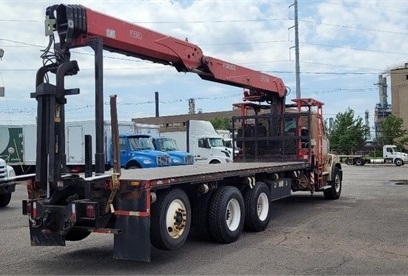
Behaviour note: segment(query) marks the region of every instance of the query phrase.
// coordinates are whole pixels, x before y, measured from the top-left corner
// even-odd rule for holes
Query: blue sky
[[[377,82],[379,74],[384,74],[390,87],[388,71],[407,62],[408,56],[408,7],[405,0],[303,0],[299,0],[299,28],[301,97],[315,98],[325,103],[323,112],[326,118],[331,117],[350,108],[359,116],[363,117],[367,109],[372,124],[375,104],[379,102]],[[131,1],[88,1],[69,1],[67,4],[78,4],[181,39],[187,38],[191,42],[200,46],[204,54],[280,77],[291,91],[287,98],[287,102],[296,96],[295,73],[294,30],[289,28],[294,25],[293,1],[273,0],[256,0],[218,1],[214,0],[180,1],[161,0]],[[111,53],[104,52],[105,78],[105,118],[109,116],[109,95],[118,94],[118,111],[120,120],[128,120],[132,118],[155,116],[154,92],[159,91],[161,115],[187,114],[188,110],[188,98],[196,98],[196,109],[205,112],[231,110],[233,102],[241,102],[242,89],[204,81],[192,73],[178,73],[174,68]],[[44,14],[47,7],[61,2],[41,1],[0,0],[0,48],[4,48],[5,54],[0,63],[0,86],[6,87],[6,96],[0,99],[0,124],[20,124],[35,123],[36,101],[30,98],[30,92],[35,91],[35,73],[42,63],[40,58],[41,52],[47,45],[47,39],[44,35]],[[67,84],[81,89],[81,95],[68,96],[67,120],[81,120],[93,118],[94,111],[93,80],[93,57],[89,48],[73,49],[72,58],[78,61],[80,69],[78,75],[67,80]]]

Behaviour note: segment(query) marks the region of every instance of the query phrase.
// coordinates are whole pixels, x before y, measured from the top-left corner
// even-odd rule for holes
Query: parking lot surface
[[[272,204],[273,212],[270,224],[264,232],[256,233],[244,233],[237,242],[230,244],[219,244],[200,241],[192,237],[181,250],[173,252],[152,249],[152,259],[151,263],[117,260],[113,259],[113,236],[105,234],[92,234],[81,242],[69,242],[66,247],[31,247],[30,243],[27,217],[21,215],[21,201],[27,197],[24,185],[19,185],[8,207],[0,209],[0,274],[44,274],[49,275],[76,274],[91,274],[116,275],[120,274],[213,275],[381,275],[408,274],[408,166],[397,167],[392,165],[366,165],[361,167],[344,165],[343,191],[340,199],[332,201],[325,200],[322,194],[296,193],[291,197]]]

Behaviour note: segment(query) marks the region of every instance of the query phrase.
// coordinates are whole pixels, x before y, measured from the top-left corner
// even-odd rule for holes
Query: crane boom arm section
[[[89,40],[97,37],[102,38],[104,49],[110,51],[123,54],[158,63],[173,66],[180,72],[193,72],[199,75],[202,79],[244,88],[249,90],[252,95],[260,95],[264,98],[283,98],[286,94],[286,87],[280,78],[234,64],[229,62],[203,55],[201,48],[195,44],[166,35],[92,10],[79,5],[67,5],[61,4],[47,8],[46,17],[46,34],[50,35],[56,32],[59,38],[60,47],[65,50],[86,46]]]

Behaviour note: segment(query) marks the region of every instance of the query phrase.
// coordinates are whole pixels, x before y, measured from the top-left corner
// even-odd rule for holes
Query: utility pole
[[[188,101],[188,105],[189,109],[188,114],[196,114],[195,109],[195,100],[194,98],[190,98]]]
[[[0,97],[4,97],[5,95],[5,88],[4,86],[0,86]],[[4,51],[1,47],[0,50],[0,59],[1,61],[4,55]],[[1,72],[0,70],[0,74],[1,76]]]
[[[155,117],[159,117],[159,93],[157,90],[155,93]]]
[[[296,98],[301,98],[300,77],[300,71],[299,50],[299,40],[298,19],[298,1],[294,0],[294,4],[290,5],[289,7],[290,9],[293,5],[294,7],[294,18],[295,22],[294,26],[293,26],[288,29],[294,28],[295,30],[295,46],[291,47],[292,48],[290,49],[295,48],[295,60],[296,80]]]

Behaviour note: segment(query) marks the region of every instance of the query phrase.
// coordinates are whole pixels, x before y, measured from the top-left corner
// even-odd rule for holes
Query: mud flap
[[[46,230],[40,228],[30,227],[31,246],[65,246],[65,237],[61,235],[57,232],[46,231]]]
[[[150,252],[151,248],[150,239],[150,217],[132,216],[125,216],[121,215],[116,217],[116,223],[115,228],[122,229],[120,233],[114,235],[114,259],[122,259],[142,261],[150,262]]]
[[[65,246],[65,233],[74,225],[76,218],[76,209],[74,204],[70,204],[66,206],[45,205],[41,202],[31,201],[30,206],[29,221],[31,245],[34,246]],[[23,213],[27,213],[27,200],[23,204]]]

